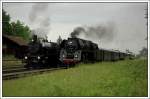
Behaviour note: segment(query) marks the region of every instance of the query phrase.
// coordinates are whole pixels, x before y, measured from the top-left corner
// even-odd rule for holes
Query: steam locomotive
[[[85,40],[77,38],[68,38],[68,40],[63,40],[60,46],[61,47],[60,56],[60,61],[65,64],[75,64],[82,61],[84,62],[91,61],[97,61],[95,60],[96,58],[96,53],[95,53],[98,49],[98,45],[90,41]]]
[[[60,46],[61,48],[60,54],[59,58],[62,63],[65,64],[69,65],[71,64],[75,64],[81,62],[89,62],[106,61],[113,61],[122,60],[126,58],[127,57],[133,56],[130,54],[124,53],[124,52],[109,50],[103,49],[99,49],[97,44],[92,42],[92,41],[85,40],[77,38],[68,38],[67,40],[63,40]]]
[[[44,67],[42,68],[49,66],[57,66],[57,64],[59,60],[58,58],[59,54],[59,47],[57,43],[52,42],[48,42],[48,40],[40,38],[37,37],[37,35],[33,35],[33,37],[31,41],[29,42],[28,46],[27,53],[24,57],[23,62],[25,62],[26,63],[25,68],[39,68]]]

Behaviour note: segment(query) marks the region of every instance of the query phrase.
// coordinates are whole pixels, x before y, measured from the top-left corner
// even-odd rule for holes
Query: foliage
[[[103,62],[92,64],[81,64],[73,68],[61,70],[34,76],[16,79],[17,80],[11,80],[3,81],[3,96],[144,96],[148,96],[148,71],[147,60],[141,59],[137,59],[139,60],[129,60],[114,62]]]
[[[2,29],[3,33],[10,35],[11,35],[11,31],[10,18],[9,14],[7,14],[3,9],[2,11],[2,26],[3,24]]]
[[[31,31],[28,26],[24,26],[23,22],[22,24],[18,19],[17,22],[13,22],[11,23],[12,31],[13,35],[22,37],[26,40],[28,40],[31,33]]]
[[[138,56],[136,57],[147,57],[148,55],[148,49],[145,47],[143,47],[139,52]]]
[[[19,36],[26,40],[30,40],[29,39],[31,32],[30,28],[27,26],[26,26],[18,20],[16,21],[18,22],[10,22],[10,15],[8,14],[3,10],[2,11],[2,19],[3,25],[2,23],[3,27],[2,25],[3,28],[2,29],[3,33],[8,35]]]

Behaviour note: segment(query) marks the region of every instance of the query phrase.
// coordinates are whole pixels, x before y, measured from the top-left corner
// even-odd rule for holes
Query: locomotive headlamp
[[[63,53],[62,57],[64,58],[65,56]]]
[[[40,59],[40,56],[36,57],[39,59]]]
[[[33,42],[35,40],[32,39],[31,41]]]
[[[75,57],[76,58],[79,56],[76,54]]]
[[[67,43],[72,44],[71,40],[70,42]]]
[[[27,59],[29,57],[26,56],[23,58]]]

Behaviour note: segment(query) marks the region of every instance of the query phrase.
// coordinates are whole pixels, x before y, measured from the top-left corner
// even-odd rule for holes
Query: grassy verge
[[[15,58],[14,55],[6,55],[2,57],[3,62],[2,60],[2,66],[3,68],[7,68],[12,67],[18,65],[19,66],[23,66],[22,60],[20,59]],[[11,61],[12,60],[17,60],[15,61]],[[7,60],[8,60],[10,61],[6,61]]]
[[[3,96],[147,96],[148,91],[147,68],[147,60],[124,60],[126,61],[110,62],[104,62],[92,64],[81,64],[73,68],[68,69],[64,70],[54,71],[56,72],[47,73],[39,75],[12,80],[3,81]]]

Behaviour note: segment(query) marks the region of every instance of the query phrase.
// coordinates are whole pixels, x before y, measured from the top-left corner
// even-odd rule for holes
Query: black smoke
[[[71,37],[76,38],[80,38],[82,34],[83,37],[84,35],[84,39],[93,40],[93,39],[98,41],[99,40],[105,42],[110,42],[114,39],[114,35],[116,34],[114,34],[116,30],[115,28],[115,24],[112,22],[110,22],[106,24],[101,24],[94,26],[90,26],[78,27],[74,29],[74,30],[70,35]]]
[[[78,27],[74,29],[74,31],[69,35],[73,38],[77,38],[80,34],[81,33],[85,33],[86,32],[84,28],[82,27]]]

